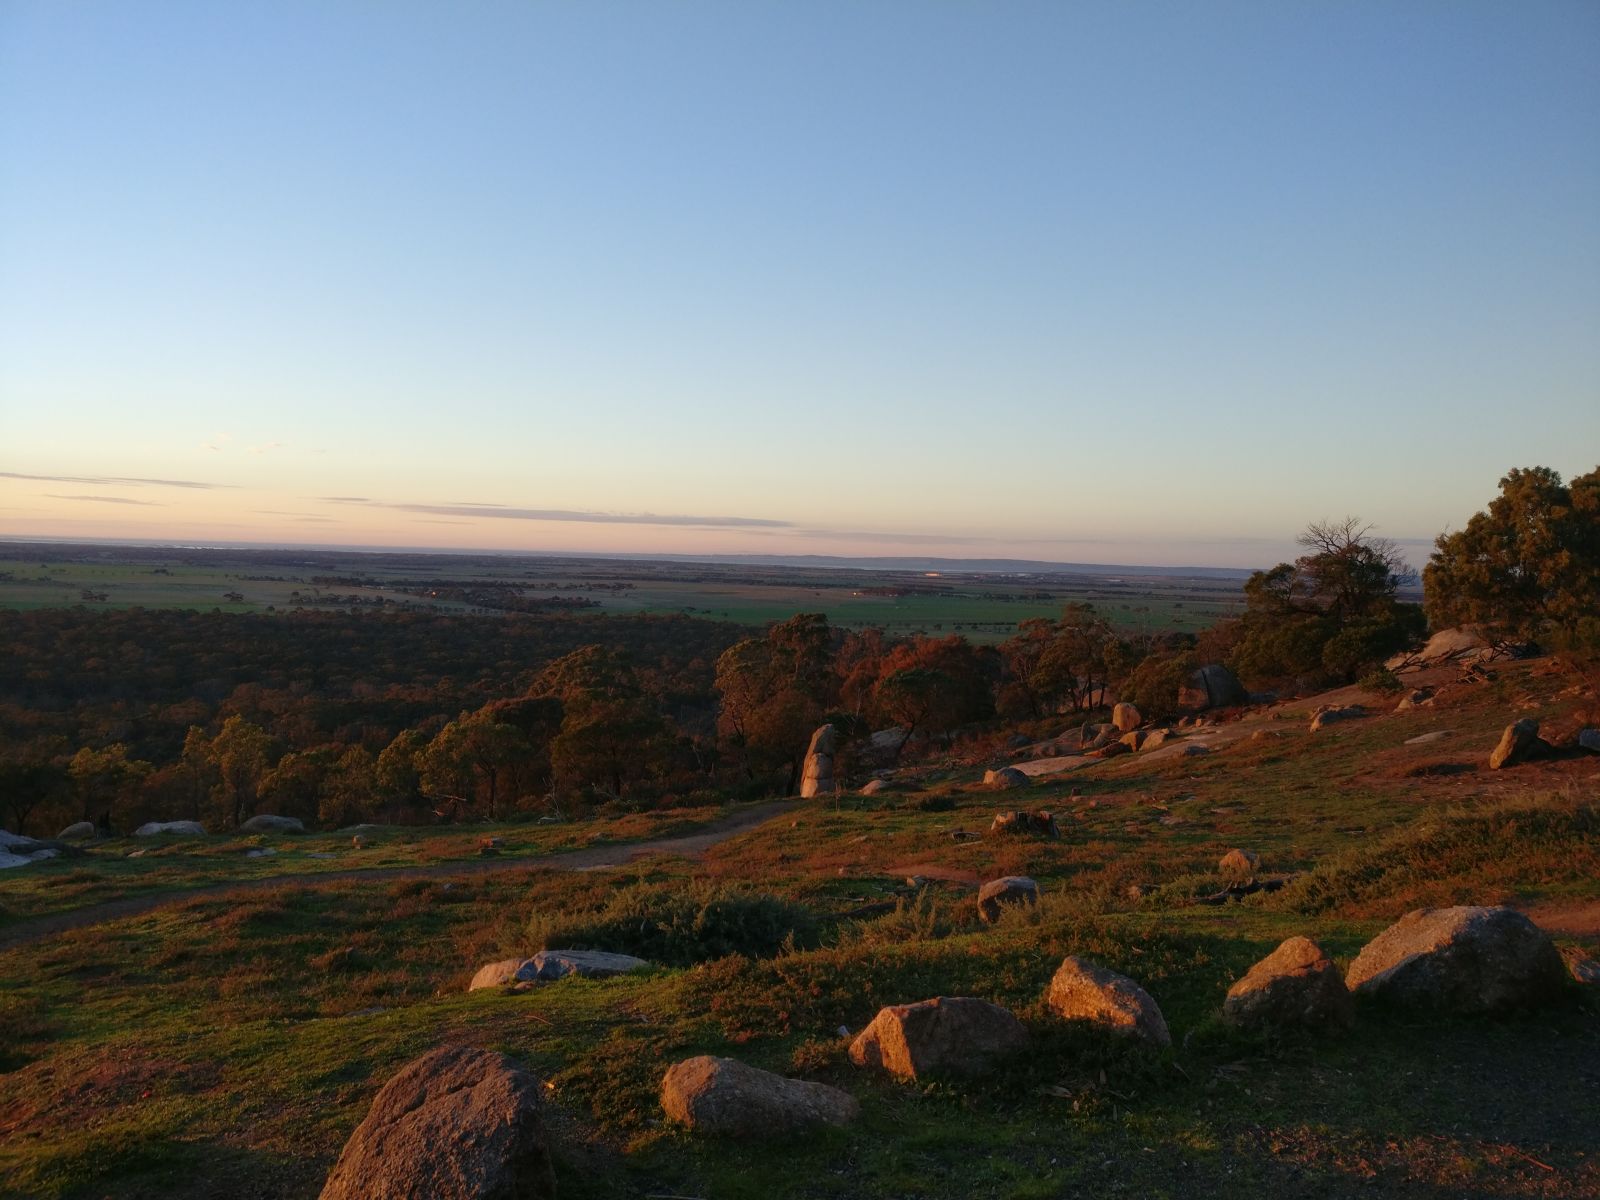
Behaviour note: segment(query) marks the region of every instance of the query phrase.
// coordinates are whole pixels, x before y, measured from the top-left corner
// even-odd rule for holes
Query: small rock
[[[69,841],[87,840],[95,838],[98,834],[95,825],[89,821],[80,821],[65,828],[58,835],[58,840]]]
[[[1353,993],[1406,1007],[1464,1013],[1490,1013],[1535,1005],[1556,996],[1564,985],[1568,973],[1549,938],[1523,915],[1507,907],[1459,907],[1413,910],[1366,945],[1349,968],[1345,982]]]
[[[1181,747],[1181,757],[1195,757],[1207,755],[1211,753],[1210,747],[1197,743],[1191,743]]]
[[[861,788],[859,794],[863,796],[871,796],[876,795],[886,790],[889,786],[887,781],[881,778],[871,780]]]
[[[134,832],[135,837],[149,837],[162,835],[187,836],[203,836],[206,832],[202,825],[194,821],[175,821],[171,822],[148,822],[138,827]]]
[[[659,1099],[667,1117],[695,1131],[741,1137],[763,1138],[822,1125],[844,1126],[856,1120],[860,1112],[858,1101],[845,1092],[824,1084],[786,1078],[728,1058],[699,1056],[673,1064],[664,1075]]]
[[[1584,750],[1594,753],[1600,753],[1600,729],[1590,728],[1585,728],[1578,733],[1576,740],[1577,745]]]
[[[1053,814],[1044,811],[1028,812],[1019,810],[996,813],[989,831],[990,835],[1020,835],[1033,834],[1055,839],[1060,837],[1059,828]]]
[[[1224,1018],[1236,1026],[1256,1028],[1272,1026],[1345,1027],[1353,1023],[1353,1003],[1346,985],[1334,963],[1315,942],[1299,936],[1286,939],[1272,954],[1255,964],[1248,973],[1230,988],[1224,1004]]]
[[[1312,717],[1309,728],[1310,732],[1316,732],[1331,724],[1368,716],[1366,708],[1358,704],[1330,706],[1317,710]]]
[[[1039,903],[1039,887],[1032,878],[1024,876],[1007,876],[984,883],[978,894],[977,904],[981,919],[988,924],[998,920],[1004,907],[1010,905],[1030,905]]]
[[[1007,790],[1018,787],[1023,787],[1029,784],[1029,776],[1013,767],[1005,767],[997,770],[987,770],[983,778],[983,783],[993,790]]]
[[[1452,736],[1454,731],[1450,730],[1439,730],[1429,732],[1405,739],[1404,745],[1420,745],[1433,744],[1444,740]]]
[[[1051,980],[1046,998],[1048,1007],[1057,1015],[1067,1020],[1082,1021],[1118,1034],[1137,1037],[1159,1046],[1170,1045],[1171,1039],[1163,1014],[1154,999],[1132,980],[1082,958],[1067,956]]]
[[[981,999],[966,997],[940,997],[911,1004],[884,1007],[848,1048],[850,1060],[858,1066],[879,1068],[907,1082],[933,1075],[973,1075],[989,1069],[998,1060],[1027,1048],[1028,1032],[1010,1011]]]
[[[366,848],[369,844],[368,838],[364,835],[360,834],[352,835],[351,843],[352,849],[359,850]]]
[[[244,857],[249,858],[260,858],[274,856],[279,852],[275,849],[270,847],[263,848],[259,847],[250,849],[246,851]]]
[[[1411,691],[1399,700],[1395,707],[1396,712],[1404,711],[1423,706],[1431,706],[1434,695],[1433,688],[1419,688]]]

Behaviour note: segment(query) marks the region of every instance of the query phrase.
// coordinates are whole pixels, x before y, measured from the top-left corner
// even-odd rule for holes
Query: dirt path
[[[791,810],[796,802],[782,801],[759,805],[737,812],[692,834],[516,858],[500,858],[410,866],[285,874],[190,888],[151,892],[24,921],[0,931],[0,950],[33,943],[59,933],[141,914],[196,898],[292,886],[313,887],[359,881],[375,882],[448,876],[467,876],[533,868],[569,871],[585,871],[621,866],[646,855],[661,854],[692,857],[717,844]]]

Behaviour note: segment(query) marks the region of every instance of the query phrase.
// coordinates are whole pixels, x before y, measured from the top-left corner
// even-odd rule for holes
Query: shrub
[[[1393,695],[1403,690],[1404,685],[1394,673],[1386,668],[1379,668],[1369,672],[1361,677],[1358,682],[1362,688],[1382,694]]]
[[[804,906],[776,897],[729,887],[698,886],[684,891],[661,884],[636,884],[613,892],[601,906],[583,911],[534,912],[527,928],[534,944],[540,948],[593,949],[629,954],[667,965],[683,966],[730,956],[771,957],[789,948],[816,946],[819,937],[816,916]]]

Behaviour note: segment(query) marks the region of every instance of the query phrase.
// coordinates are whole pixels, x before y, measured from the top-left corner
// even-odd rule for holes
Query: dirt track
[[[356,881],[380,881],[447,876],[476,875],[531,868],[578,871],[620,866],[649,854],[692,856],[792,809],[794,801],[780,801],[751,807],[711,824],[693,834],[517,858],[499,858],[410,866],[286,874],[191,888],[147,893],[24,921],[0,932],[0,950],[32,943],[63,932],[133,916],[200,897],[248,892],[287,886],[314,887]]]

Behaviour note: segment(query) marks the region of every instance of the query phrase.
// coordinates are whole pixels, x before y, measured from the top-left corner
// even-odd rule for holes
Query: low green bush
[[[788,949],[815,947],[820,933],[816,916],[806,906],[769,895],[731,887],[703,885],[685,890],[657,883],[637,883],[613,892],[599,907],[575,911],[536,910],[527,924],[532,944],[541,948],[594,949],[634,955],[660,964],[684,966],[734,955],[757,958],[771,957]]]

